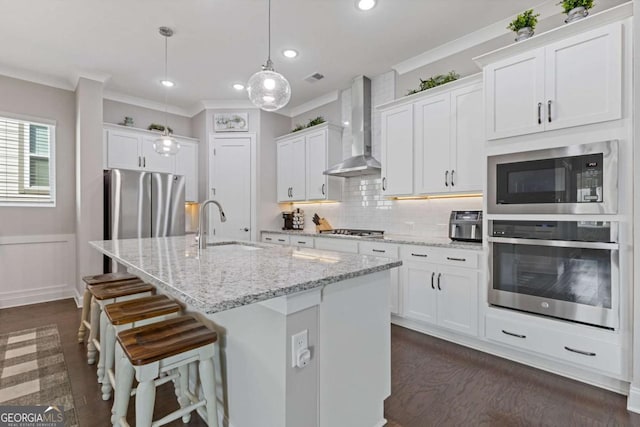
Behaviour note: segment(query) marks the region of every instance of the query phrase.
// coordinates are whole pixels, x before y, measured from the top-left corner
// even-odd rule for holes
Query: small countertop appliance
[[[482,211],[452,211],[450,215],[449,226],[449,238],[455,241],[478,242],[482,242]]]

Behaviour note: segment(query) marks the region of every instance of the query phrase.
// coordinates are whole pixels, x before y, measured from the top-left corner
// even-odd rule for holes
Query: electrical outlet
[[[308,330],[305,330],[291,336],[291,363],[292,367],[303,367],[298,364],[299,355],[301,354],[306,350],[308,350]]]

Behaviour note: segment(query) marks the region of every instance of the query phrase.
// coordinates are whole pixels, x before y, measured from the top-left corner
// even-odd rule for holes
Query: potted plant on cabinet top
[[[525,11],[521,14],[517,15],[515,19],[511,22],[507,28],[515,32],[516,32],[517,36],[515,42],[527,39],[534,35],[534,30],[537,24],[538,18],[541,14],[534,14],[533,8]]]
[[[565,19],[565,23],[569,23],[583,18],[589,14],[588,10],[594,6],[594,0],[564,0],[557,4],[562,5],[564,12],[569,16]]]

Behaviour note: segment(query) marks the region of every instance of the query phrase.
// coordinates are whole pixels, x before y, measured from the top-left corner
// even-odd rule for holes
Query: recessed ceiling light
[[[172,81],[168,80],[160,80],[161,84],[166,87],[172,87],[176,84]]]
[[[234,89],[239,91],[244,89],[245,87],[244,85],[239,83],[235,83],[234,85],[233,83],[233,87]]]
[[[283,55],[288,58],[294,58],[298,56],[298,52],[296,50],[292,49],[286,49],[283,51]]]
[[[366,11],[371,10],[376,4],[376,0],[356,0],[356,6],[359,10]]]

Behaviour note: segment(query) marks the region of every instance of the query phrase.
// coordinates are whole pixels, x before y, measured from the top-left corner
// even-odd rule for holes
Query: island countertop
[[[253,242],[243,242],[216,240],[207,249],[199,251],[192,236],[175,236],[173,237],[132,239],[89,242],[93,247],[127,268],[130,272],[148,277],[153,284],[161,287],[167,293],[187,303],[206,314],[210,314],[282,296],[320,287],[340,281],[401,266],[401,261],[380,257],[269,245]]]

